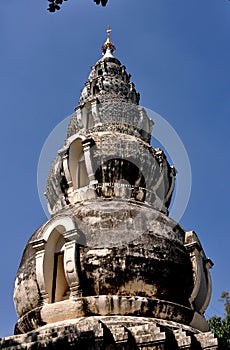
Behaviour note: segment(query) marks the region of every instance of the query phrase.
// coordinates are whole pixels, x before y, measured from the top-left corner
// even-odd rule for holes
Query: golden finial
[[[102,45],[102,54],[105,55],[107,51],[107,49],[112,56],[113,52],[115,52],[116,49],[113,43],[111,42],[110,37],[111,33],[111,29],[109,25],[107,31],[107,38],[106,42]]]

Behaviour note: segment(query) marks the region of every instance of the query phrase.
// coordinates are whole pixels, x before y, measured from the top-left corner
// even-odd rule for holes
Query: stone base
[[[212,350],[218,350],[217,340],[212,333],[199,331],[189,326],[183,325],[176,322],[163,320],[155,318],[151,318],[128,316],[90,316],[46,325],[32,332],[5,338],[0,340],[0,346],[1,350],[25,350],[44,350],[55,349],[59,350],[63,349],[68,350],[72,349],[91,350],[113,350],[117,349],[128,350],[148,349],[149,350],[165,350],[190,349],[197,350],[201,349]]]
[[[100,296],[80,297],[72,298],[67,300],[54,303],[46,303],[42,306],[29,312],[19,319],[15,327],[15,333],[26,333],[47,324],[59,322],[66,320],[83,317],[98,316],[127,316],[150,317],[159,318],[165,320],[169,320],[191,326],[203,332],[210,330],[204,317],[190,308],[174,303],[167,301],[137,296],[98,295]]]

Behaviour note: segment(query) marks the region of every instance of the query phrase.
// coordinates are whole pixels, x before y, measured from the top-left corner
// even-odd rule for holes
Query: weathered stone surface
[[[69,125],[65,142],[52,165],[48,179],[46,194],[51,218],[33,234],[25,249],[15,282],[14,301],[19,318],[15,328],[15,336],[0,340],[0,348],[8,350],[63,349],[113,350],[117,349],[138,350],[217,349],[217,341],[208,330],[208,325],[203,315],[210,299],[211,285],[209,270],[212,264],[206,257],[195,232],[185,232],[180,226],[167,216],[174,185],[176,170],[169,165],[163,151],[150,145],[152,123],[144,109],[138,107],[139,95],[121,63],[111,55],[115,47],[108,38],[104,46],[106,55],[93,66]]]
[[[40,293],[38,287],[36,273],[35,261],[34,256],[34,252],[31,246],[29,244],[24,251],[23,256],[18,272],[15,282],[14,297],[14,301],[18,309],[18,313],[23,314],[27,313],[27,312],[36,308],[39,302],[40,298]],[[23,267],[26,263],[26,268]],[[20,291],[18,294],[18,289]],[[25,302],[26,299],[26,304]]]
[[[128,315],[151,317],[156,317],[167,320],[173,320],[173,321],[185,324],[190,325],[194,316],[194,311],[189,308],[171,302],[143,297],[139,297],[110,295],[100,295],[98,296],[82,297],[44,305],[44,306],[31,311],[26,314],[18,320],[15,330],[16,333],[24,333],[40,327],[44,324],[49,324],[78,317],[88,317],[94,315],[110,315],[114,316],[121,315],[121,316]],[[208,327],[203,317],[201,321],[200,326],[202,330],[207,331]]]
[[[93,195],[106,198],[110,197],[131,198],[137,201],[145,202],[155,208],[167,214],[174,186],[175,169],[169,166],[163,151],[150,146],[151,135],[153,122],[148,116],[144,108],[138,107],[139,95],[135,89],[134,84],[130,82],[130,75],[126,73],[124,66],[115,57],[104,57],[93,66],[89,77],[81,94],[80,103],[76,108],[69,124],[65,143],[58,156],[53,163],[48,177],[46,194],[49,210],[52,215],[69,205],[90,199]],[[86,181],[79,182],[79,171],[78,166],[80,161],[85,163],[85,172],[84,177]],[[75,157],[72,156],[72,149],[75,149]],[[88,139],[90,145],[85,147]],[[126,186],[120,187],[120,182],[124,186],[124,181]]]
[[[17,275],[15,287],[15,305],[20,319],[19,324],[23,323],[29,317],[24,317],[28,312],[37,308],[46,301],[47,297],[39,281],[39,265],[35,268],[39,261],[40,250],[36,252],[31,246],[43,246],[45,256],[46,248],[50,247],[50,241],[46,231],[58,220],[59,224],[67,218],[72,218],[76,228],[74,241],[76,246],[74,255],[75,259],[71,264],[76,267],[76,276],[71,283],[77,283],[74,294],[77,298],[104,295],[138,297],[148,297],[147,308],[151,310],[155,299],[190,307],[189,300],[193,287],[193,278],[191,262],[188,253],[184,246],[185,233],[183,229],[172,220],[163,214],[153,209],[132,203],[113,201],[96,200],[86,204],[75,206],[55,216],[38,230],[32,237],[27,246]],[[144,311],[145,307],[140,307],[139,311],[136,306],[128,310],[130,314],[150,312],[156,316],[159,311]],[[34,283],[34,289],[30,289],[30,297],[26,295],[25,290],[29,290],[32,279]],[[81,305],[79,311],[75,310],[74,317],[83,315]],[[120,306],[115,313],[122,314],[126,312]],[[67,318],[68,311],[72,315],[67,306],[62,318]],[[64,268],[67,276],[70,262]],[[193,316],[193,311],[189,320],[185,321],[189,324]],[[95,313],[105,312],[99,308]],[[164,318],[169,318],[166,311]],[[68,231],[64,235],[69,236]],[[94,314],[92,308],[90,314]],[[50,256],[51,262],[54,257]]]
[[[217,350],[217,340],[211,332],[203,333],[188,326],[170,321],[165,321],[155,318],[134,317],[128,316],[105,316],[97,317],[93,316],[91,317],[76,319],[44,326],[30,333],[5,338],[0,340],[0,345],[1,349],[14,350],[43,350],[72,349],[97,350],[101,349],[108,350],[123,349],[132,350],[136,349],[149,350],[157,350],[161,349],[168,350],[185,349],[192,350],[196,349]]]
[[[115,131],[111,132],[109,129],[105,132],[92,132],[89,140],[89,135],[85,135],[79,144],[79,148],[88,141],[90,145],[88,149],[88,156],[85,155],[86,172],[85,176],[89,179],[87,183],[77,188],[74,184],[76,174],[69,173],[65,168],[72,169],[72,160],[70,153],[76,139],[72,139],[68,141],[63,150],[64,157],[58,156],[52,165],[47,182],[47,188],[46,195],[51,215],[56,213],[70,204],[85,201],[92,198],[92,191],[95,197],[130,199],[147,204],[158,210],[167,214],[167,208],[169,207],[174,185],[175,169],[169,165],[162,150],[154,148],[139,138],[129,135],[120,133]]]
[[[81,93],[80,100],[80,104],[92,101],[97,97],[101,101],[108,98],[108,95],[112,99],[113,96],[114,98],[121,97],[126,101],[130,101],[135,104],[139,104],[139,94],[136,90],[134,84],[130,82],[130,74],[126,73],[126,68],[121,64],[119,60],[113,57],[104,57],[98,61],[95,66],[91,66],[91,71],[88,79],[85,84],[85,86]]]

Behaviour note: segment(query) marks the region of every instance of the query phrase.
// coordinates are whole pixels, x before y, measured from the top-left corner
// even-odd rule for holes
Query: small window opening
[[[66,299],[68,297],[67,293],[69,289],[69,287],[66,280],[64,269],[64,252],[59,252],[54,254],[54,260],[53,277],[52,294],[51,301],[52,303]]]
[[[82,146],[82,141],[81,139],[77,139],[71,144],[69,154],[69,168],[73,185],[74,190],[87,186],[89,184],[89,180],[86,165],[85,158]]]
[[[94,86],[93,91],[93,95],[95,95],[99,93],[100,91],[98,86]]]
[[[82,155],[81,159],[79,161],[77,171],[77,187],[80,188],[88,185],[88,176],[85,163],[84,155]]]
[[[93,127],[93,117],[91,112],[89,112],[87,113],[86,122],[86,129],[89,129]]]

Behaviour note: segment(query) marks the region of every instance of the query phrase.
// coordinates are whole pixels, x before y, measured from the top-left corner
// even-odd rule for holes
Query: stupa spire
[[[152,121],[143,107],[139,107],[139,94],[121,62],[111,54],[116,50],[110,39],[111,30],[108,26],[108,37],[102,48],[103,57],[93,66],[80,96],[80,101],[69,123],[67,136],[51,167],[47,182],[46,195],[51,218],[33,233],[26,246],[15,281],[14,302],[18,317],[15,327],[15,336],[0,339],[0,350],[27,349],[53,350],[64,349],[156,349],[218,350],[217,341],[208,330],[208,324],[203,315],[211,297],[211,280],[209,270],[212,264],[205,254],[196,233],[192,231],[187,232],[167,215],[174,187],[175,169],[169,164],[163,150],[151,146]]]
[[[104,56],[109,57],[113,57],[113,53],[114,53],[116,49],[115,45],[111,42],[110,36],[111,34],[111,30],[110,26],[108,26],[107,33],[107,39],[104,44],[103,44],[101,49],[103,57]]]

